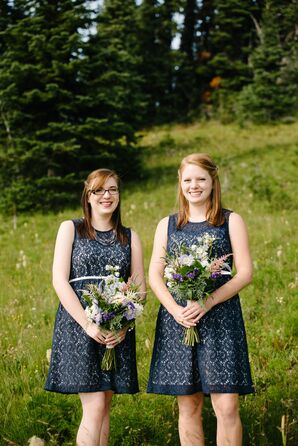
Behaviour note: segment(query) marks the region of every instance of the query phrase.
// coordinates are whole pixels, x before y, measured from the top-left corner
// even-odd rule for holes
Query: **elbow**
[[[65,287],[65,282],[67,283],[69,282],[59,276],[53,275],[52,281],[52,285],[57,294],[60,292],[58,291]]]
[[[248,286],[252,281],[253,279],[253,273],[252,269],[248,268],[250,269],[245,269],[238,271],[236,275],[240,281],[241,285],[241,288]]]
[[[55,291],[57,292],[58,284],[58,283],[57,279],[53,276],[52,281],[52,285]]]
[[[253,279],[253,272],[251,268],[250,270],[249,270],[244,273],[244,277],[243,278],[245,282],[245,286],[246,286],[252,283]]]

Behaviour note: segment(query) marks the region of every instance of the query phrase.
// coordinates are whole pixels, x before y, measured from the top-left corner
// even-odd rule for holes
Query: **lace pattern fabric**
[[[69,314],[60,303],[59,305],[55,322],[51,360],[48,376],[45,387],[46,390],[65,393],[89,392],[111,390],[117,393],[138,393],[138,385],[136,365],[135,330],[127,332],[125,340],[115,347],[117,367],[116,371],[102,371],[100,367],[101,360],[105,351],[105,346],[99,344],[87,335],[81,327]],[[115,237],[113,231],[97,232],[97,240],[80,239],[76,230],[72,253],[70,279],[87,276],[97,276],[108,275],[104,267],[108,264],[120,266],[120,274],[126,281],[130,274],[131,258],[130,245],[130,230],[126,229],[129,238],[129,242],[126,246],[122,246]],[[70,283],[84,308],[86,304],[82,298],[82,289],[86,288],[88,283],[98,283],[98,279],[86,279]],[[80,220],[73,220],[76,228]]]
[[[200,342],[193,347],[186,346],[182,343],[183,335],[183,327],[177,323],[161,304],[156,327],[156,333],[147,392],[174,395],[186,395],[201,391],[207,394],[214,392],[223,393],[234,393],[245,394],[254,392],[251,378],[247,347],[246,337],[239,297],[237,295],[227,301],[216,306],[205,315],[198,324]],[[176,227],[177,216],[172,214],[169,218],[167,251],[172,254],[183,244],[190,246],[196,243],[198,237],[207,232],[216,237],[213,247],[212,256],[217,257],[231,253],[231,245],[229,236],[228,225],[230,211],[224,209],[225,223],[219,227],[210,226],[208,222],[194,223],[189,222],[179,231]],[[217,288],[230,279],[228,275],[216,280],[215,287]],[[228,262],[232,267],[232,257],[229,257]],[[185,306],[186,300],[178,303]]]

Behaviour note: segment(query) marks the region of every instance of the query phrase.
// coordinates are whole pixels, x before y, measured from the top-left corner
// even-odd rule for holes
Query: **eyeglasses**
[[[110,187],[109,189],[99,188],[95,190],[90,190],[91,193],[98,196],[102,196],[107,192],[111,195],[115,195],[119,193],[119,189],[116,187]]]

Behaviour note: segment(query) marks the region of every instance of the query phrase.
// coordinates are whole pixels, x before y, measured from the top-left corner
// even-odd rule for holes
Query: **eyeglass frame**
[[[108,189],[100,188],[96,190],[90,190],[89,192],[97,196],[104,196],[107,191],[110,195],[116,195],[120,193],[119,188],[113,186]],[[111,192],[111,188],[112,190],[113,188],[117,189],[113,192]],[[101,193],[96,193],[101,189],[103,192]]]

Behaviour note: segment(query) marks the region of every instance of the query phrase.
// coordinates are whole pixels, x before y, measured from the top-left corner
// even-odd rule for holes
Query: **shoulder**
[[[229,218],[229,231],[233,233],[233,232],[237,232],[239,229],[246,228],[246,227],[245,223],[243,219],[239,214],[235,212],[231,212]]]
[[[62,244],[64,246],[73,242],[75,234],[75,228],[74,224],[72,220],[66,220],[61,223],[57,234],[57,243]]]
[[[75,226],[75,221],[73,220],[65,220],[60,224],[59,231],[70,231],[74,232]]]
[[[160,220],[157,226],[156,231],[157,232],[167,231],[169,222],[173,216],[171,215],[169,216],[167,216]]]
[[[139,236],[137,232],[129,228],[124,228],[130,233],[131,239],[132,244],[137,243],[141,243],[140,237]]]

